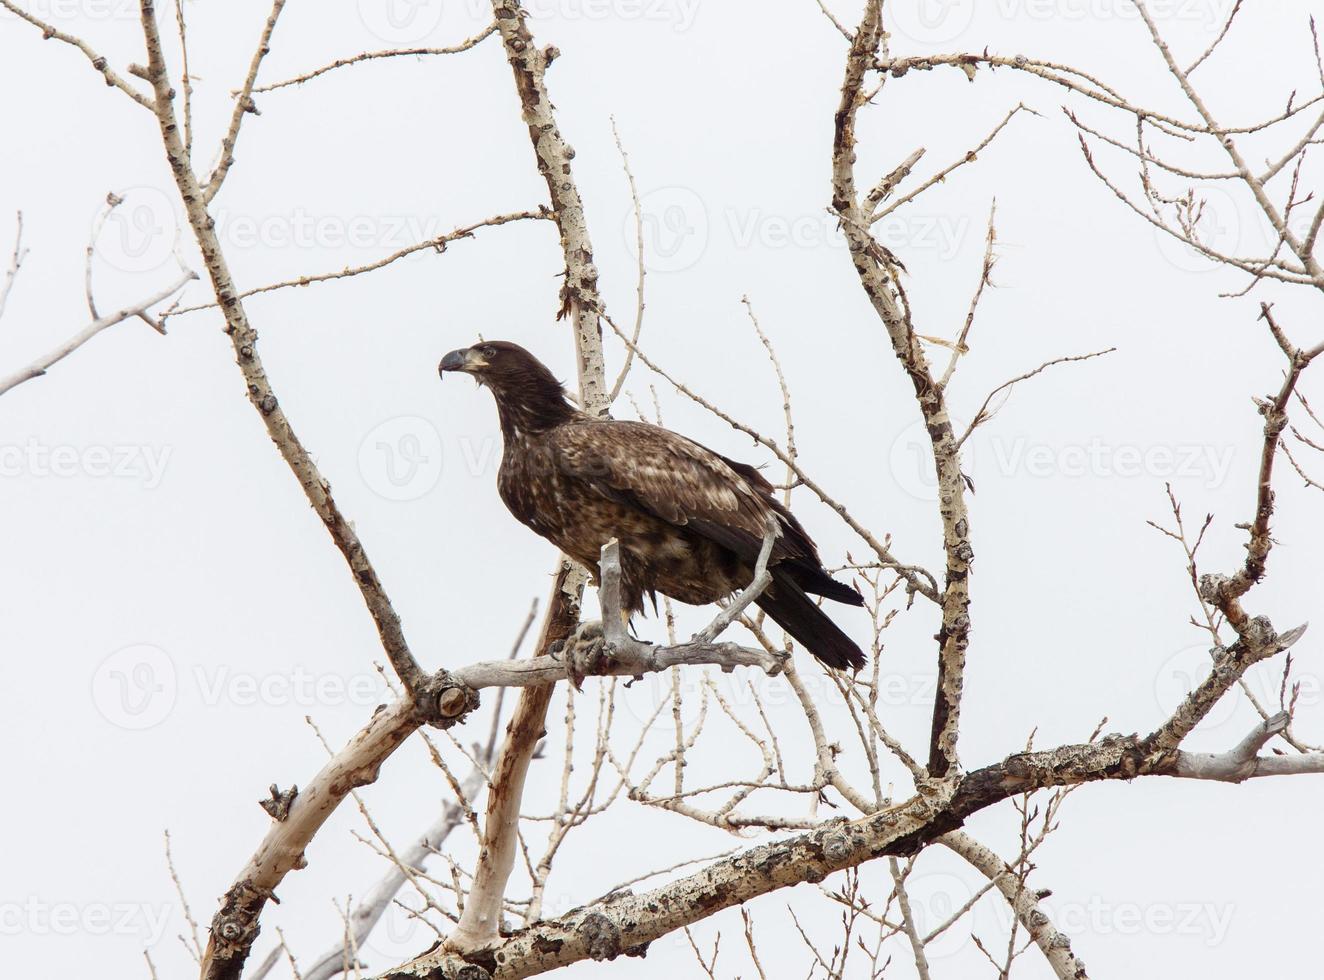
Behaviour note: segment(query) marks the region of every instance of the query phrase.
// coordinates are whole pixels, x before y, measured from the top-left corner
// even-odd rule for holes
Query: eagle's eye
[[[484,357],[490,360],[496,356],[497,352],[495,348],[491,346],[486,346],[482,348],[481,352]]]

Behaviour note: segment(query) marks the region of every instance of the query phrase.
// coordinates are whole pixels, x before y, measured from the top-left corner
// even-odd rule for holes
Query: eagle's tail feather
[[[792,564],[788,570],[797,585],[805,592],[850,605],[863,606],[865,601],[856,589],[833,578],[823,569],[815,564],[804,563]]]
[[[773,569],[773,583],[757,598],[756,603],[777,623],[815,657],[828,666],[840,669],[858,669],[864,666],[865,656],[858,646],[820,609],[810,600],[803,589],[782,569]]]

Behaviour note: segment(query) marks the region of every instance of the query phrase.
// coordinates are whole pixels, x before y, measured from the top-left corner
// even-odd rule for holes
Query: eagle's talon
[[[577,691],[581,691],[584,677],[599,673],[611,659],[611,654],[601,621],[584,621],[564,643],[562,654],[567,677]]]

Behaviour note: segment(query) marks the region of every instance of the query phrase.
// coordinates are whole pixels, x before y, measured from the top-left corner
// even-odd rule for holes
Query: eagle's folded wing
[[[587,420],[559,426],[552,435],[552,446],[558,468],[608,498],[634,506],[669,523],[687,527],[736,553],[751,564],[757,558],[768,528],[776,524],[780,536],[773,549],[773,561],[815,557],[814,549],[797,522],[771,497],[771,487],[751,468],[734,464],[718,454],[671,431],[644,423],[621,421],[604,422]]]

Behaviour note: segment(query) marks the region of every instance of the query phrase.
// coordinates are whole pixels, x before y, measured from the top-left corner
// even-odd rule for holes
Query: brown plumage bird
[[[814,544],[796,518],[775,498],[773,488],[755,468],[729,459],[666,429],[641,422],[595,419],[573,407],[559,382],[530,352],[510,342],[488,341],[446,354],[438,373],[464,372],[494,394],[505,446],[497,485],[503,501],[516,518],[589,569],[596,583],[600,548],[613,537],[619,540],[623,606],[629,614],[642,610],[644,597],[660,593],[689,604],[704,605],[732,595],[750,583],[768,528],[778,531],[768,566],[773,581],[755,601],[768,615],[818,659],[834,668],[860,668],[865,658],[858,646],[819,609],[809,594],[859,606],[864,601],[854,589],[833,579],[823,567]]]

